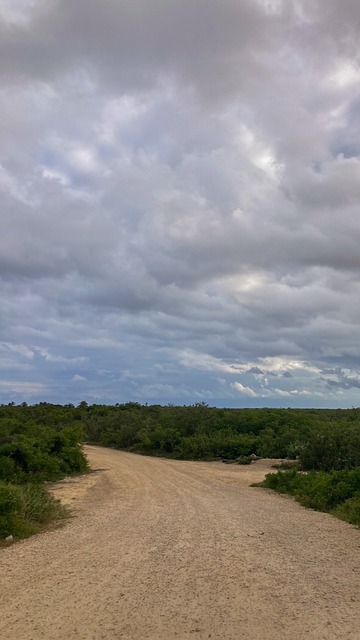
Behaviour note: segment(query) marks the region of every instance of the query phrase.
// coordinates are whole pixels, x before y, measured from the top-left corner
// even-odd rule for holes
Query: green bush
[[[294,460],[282,460],[281,462],[272,465],[272,468],[280,470],[287,470],[298,469],[299,467],[298,461]]]
[[[252,456],[246,456],[242,457],[237,460],[236,459],[236,464],[241,465],[248,465],[252,464],[253,461],[254,463],[254,457]]]
[[[84,436],[82,425],[76,421],[73,407],[60,407],[41,403],[35,407],[24,405],[17,407],[12,405],[0,406],[0,539],[11,535],[15,538],[26,537],[37,531],[45,524],[64,516],[67,511],[49,495],[41,483],[62,478],[67,475],[88,470],[88,463],[81,446]]]
[[[11,535],[15,538],[24,538],[38,531],[44,525],[56,519],[64,518],[67,514],[66,509],[46,491],[42,485],[36,484],[14,485],[0,482],[0,538],[5,538]]]
[[[360,492],[353,497],[348,499],[343,503],[337,507],[333,510],[333,514],[337,516],[337,517],[355,525],[360,526]]]
[[[360,430],[357,424],[355,425],[332,424],[324,425],[319,429],[314,431],[303,446],[299,456],[301,467],[305,470],[313,470],[326,471],[346,469],[352,469],[360,466]]]
[[[4,435],[0,441],[0,479],[14,483],[35,482],[49,481],[59,479],[67,475],[88,470],[88,463],[82,450],[81,443],[83,437],[82,430],[78,427],[67,427],[56,430],[44,425],[25,424]],[[4,425],[0,425],[5,433]]]
[[[240,434],[227,430],[220,430],[213,433],[198,433],[182,439],[178,445],[176,450],[178,457],[192,459],[205,459],[224,458],[230,460],[234,460],[242,456],[246,457],[253,453],[255,439],[252,434]]]
[[[7,484],[1,481],[0,486],[0,517],[6,517],[10,514],[17,511],[20,507],[21,501],[21,495],[19,490],[17,486]]]
[[[329,473],[323,472],[300,472],[295,469],[288,471],[280,471],[275,474],[268,474],[260,486],[267,487],[281,493],[287,493],[294,496],[304,506],[325,512],[329,512],[354,524],[360,524],[360,468],[352,470],[333,471]]]

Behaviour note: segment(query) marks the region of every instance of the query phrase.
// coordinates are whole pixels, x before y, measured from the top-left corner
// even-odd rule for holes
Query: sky
[[[129,401],[239,407],[348,407],[360,405],[360,10],[357,0],[78,0],[0,0],[0,402],[121,403]]]

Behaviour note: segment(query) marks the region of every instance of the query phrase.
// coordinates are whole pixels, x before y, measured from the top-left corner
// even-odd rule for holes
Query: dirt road
[[[0,551],[0,637],[9,640],[176,640],[194,639],[231,640],[303,640],[360,639],[360,531],[329,516],[304,509],[290,499],[248,485],[262,478],[269,464],[262,461],[248,467],[229,466],[219,463],[181,462],[149,458],[88,446],[87,451],[93,468],[103,469],[82,479],[59,485],[56,492],[73,505],[75,516],[62,528],[39,535]]]

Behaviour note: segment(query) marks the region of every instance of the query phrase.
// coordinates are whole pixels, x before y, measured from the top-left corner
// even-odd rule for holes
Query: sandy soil
[[[65,526],[34,537],[0,551],[0,637],[9,640],[114,640],[183,640],[188,639],[309,640],[360,639],[360,530],[329,516],[304,509],[289,498],[248,486],[268,472],[268,462],[260,461],[249,467],[230,466],[219,463],[181,462],[149,458],[93,447],[86,447],[91,463],[99,471],[89,476],[58,484],[52,490],[74,508],[74,516]]]

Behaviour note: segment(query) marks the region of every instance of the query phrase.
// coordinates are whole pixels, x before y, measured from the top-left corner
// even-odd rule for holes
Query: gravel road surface
[[[248,467],[231,466],[220,463],[186,462],[149,458],[97,447],[86,447],[95,474],[55,485],[54,491],[63,501],[73,505],[74,516],[64,526],[0,550],[0,637],[9,640],[188,640],[237,640],[244,638],[251,640],[360,640],[360,530],[327,515],[304,509],[289,498],[248,486],[252,482],[260,480],[269,469],[269,461],[260,461]]]

